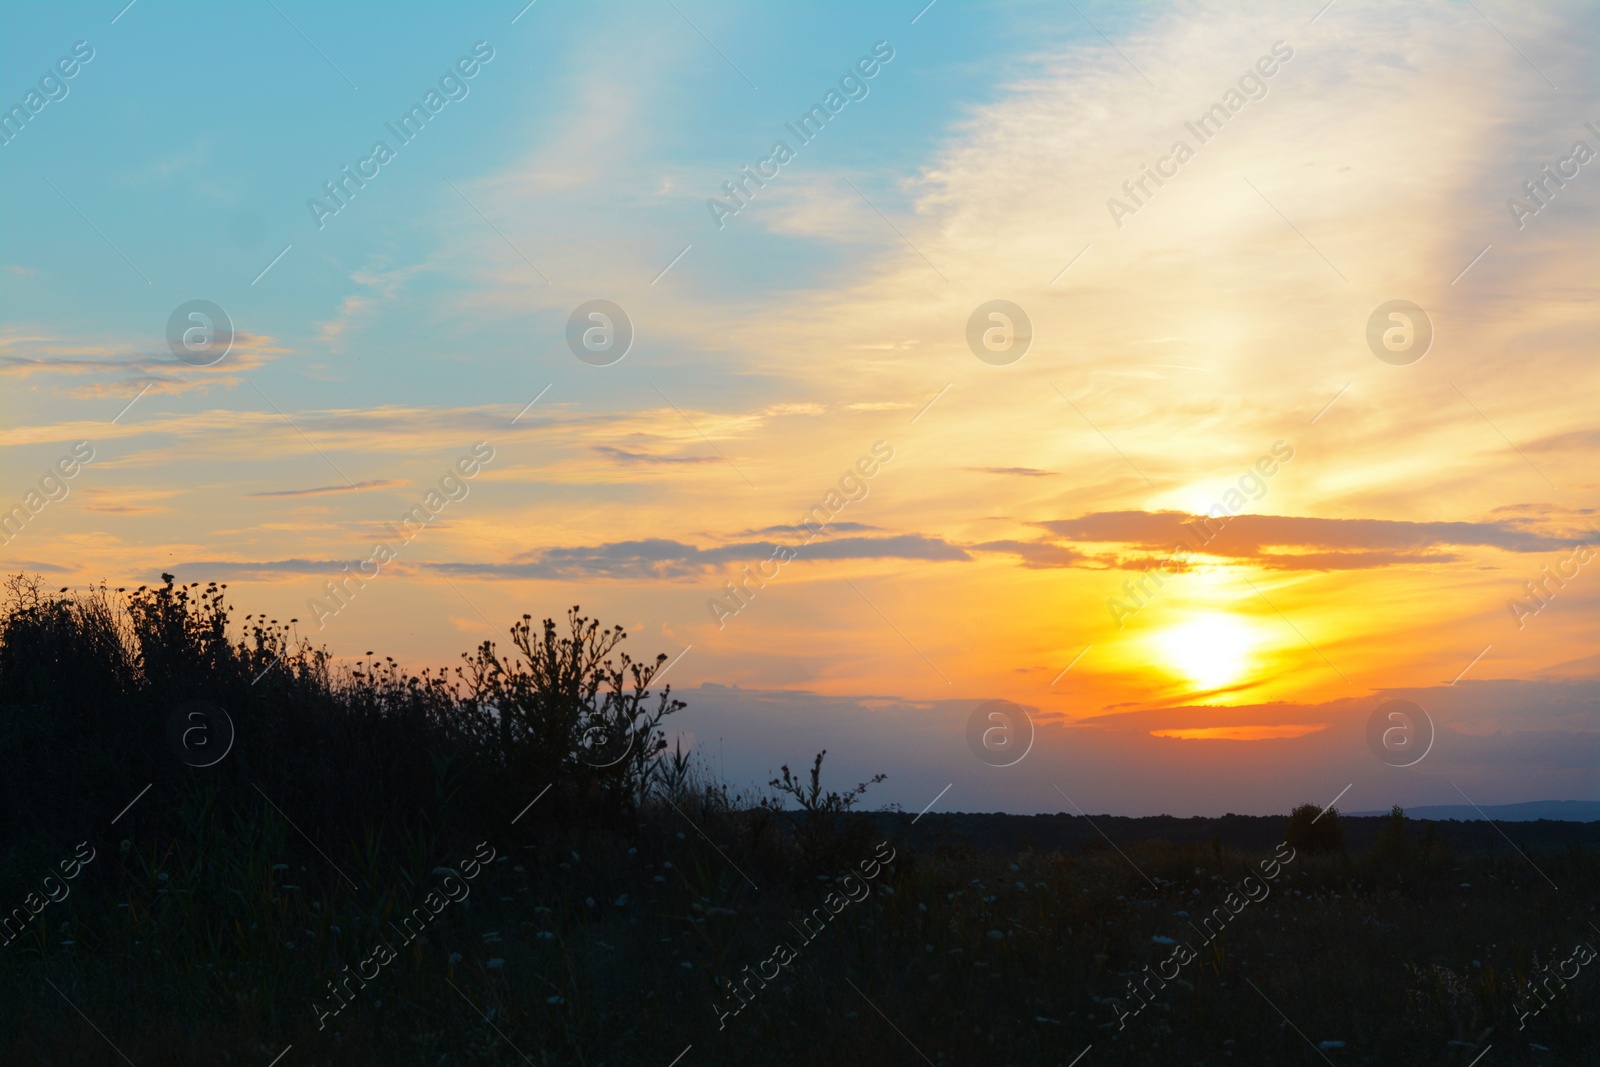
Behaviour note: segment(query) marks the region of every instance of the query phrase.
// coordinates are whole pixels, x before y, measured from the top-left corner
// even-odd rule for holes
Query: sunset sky
[[[887,772],[869,801],[940,809],[1201,814],[1283,811],[1304,800],[1367,811],[1400,804],[1600,799],[1597,355],[1600,105],[1593,59],[1600,8],[1506,3],[1072,4],[531,4],[330,9],[293,0],[225,9],[150,1],[52,5],[0,40],[2,108],[22,107],[0,145],[0,507],[26,516],[0,547],[4,570],[41,572],[53,586],[223,580],[240,612],[263,610],[343,657],[378,649],[416,667],[447,664],[524,613],[559,616],[570,604],[629,630],[632,653],[677,657],[667,677],[690,706],[672,722],[719,773],[746,784],[826,748],[835,785]],[[967,748],[968,716],[987,699],[1028,708],[1036,742],[1021,763],[990,767]],[[1424,708],[1438,735],[1422,763],[1394,768],[1368,749],[1368,717],[1397,697]],[[623,359],[597,366],[569,350],[569,315],[592,299],[622,307],[635,334]],[[236,332],[226,356],[204,367],[176,358],[168,318],[194,299],[222,307]],[[968,319],[997,299],[1023,309],[1032,341],[979,359]],[[1382,343],[1391,301],[1420,306],[1433,333],[1422,357]],[[383,542],[395,556],[333,613],[323,582],[357,570]],[[80,440],[94,452],[48,504],[26,501]],[[393,527],[419,505],[432,517],[408,542]],[[429,118],[409,141],[392,130],[416,103]],[[741,610],[726,590],[756,572]]]

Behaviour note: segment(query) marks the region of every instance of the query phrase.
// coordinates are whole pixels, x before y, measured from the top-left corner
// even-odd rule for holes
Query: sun
[[[1250,627],[1239,619],[1225,614],[1211,613],[1165,629],[1155,634],[1155,642],[1167,664],[1201,688],[1215,690],[1242,679],[1252,667],[1252,652],[1258,643]]]

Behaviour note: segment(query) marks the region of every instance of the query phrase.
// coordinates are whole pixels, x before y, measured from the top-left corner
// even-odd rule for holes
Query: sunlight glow
[[[1190,728],[1176,728],[1151,731],[1151,736],[1189,740],[1241,740],[1246,741],[1296,738],[1325,730],[1328,723],[1314,724],[1248,725]]]
[[[1155,635],[1155,642],[1167,664],[1197,685],[1207,689],[1223,687],[1242,679],[1252,666],[1251,653],[1258,643],[1249,625],[1229,615],[1211,613],[1163,630]]]

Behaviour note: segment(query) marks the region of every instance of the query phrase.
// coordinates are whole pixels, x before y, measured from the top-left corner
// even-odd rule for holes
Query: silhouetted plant
[[[1284,839],[1286,843],[1297,851],[1303,851],[1309,854],[1330,853],[1343,853],[1346,848],[1344,828],[1337,809],[1329,806],[1325,811],[1314,804],[1303,804],[1292,810]]]
[[[1402,808],[1395,804],[1382,825],[1370,855],[1371,861],[1379,866],[1389,868],[1405,868],[1416,861],[1416,850],[1408,829],[1408,822]]]
[[[501,657],[492,642],[484,642],[460,672],[469,689],[462,708],[487,757],[505,769],[514,781],[536,789],[556,782],[571,803],[596,805],[609,814],[636,806],[651,786],[653,760],[667,747],[660,722],[686,705],[670,697],[670,685],[653,695],[649,685],[668,657],[661,653],[651,665],[636,662],[618,647],[627,635],[619,625],[609,630],[579,614],[576,606],[568,612],[566,633],[560,633],[554,619],[546,619],[537,634],[527,614],[511,629],[512,644],[521,656]]]
[[[772,779],[768,784],[780,793],[794,798],[803,815],[796,828],[796,837],[810,866],[830,863],[843,854],[859,851],[859,845],[866,835],[858,825],[853,832],[845,832],[844,816],[851,811],[870,786],[886,780],[887,775],[880,773],[871,779],[843,792],[833,791],[824,792],[820,783],[820,772],[826,753],[825,749],[817,754],[807,780],[794,775],[786,764],[781,767],[781,777]]]

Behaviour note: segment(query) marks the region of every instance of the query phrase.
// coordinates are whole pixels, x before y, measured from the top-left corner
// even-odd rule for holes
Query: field
[[[1276,818],[1170,819],[873,812],[872,784],[830,783],[820,756],[758,795],[736,795],[659,741],[672,698],[647,691],[651,665],[623,661],[619,639],[578,616],[512,632],[513,654],[480,648],[449,676],[410,676],[378,658],[341,671],[275,621],[247,617],[239,639],[221,589],[177,586],[66,597],[16,580],[0,631],[0,909],[0,1062],[8,1064],[681,1064],[1467,1064],[1600,1063],[1600,984],[1591,946],[1600,940],[1600,823],[1469,824],[1344,817],[1312,808]]]

